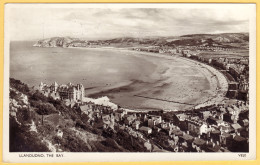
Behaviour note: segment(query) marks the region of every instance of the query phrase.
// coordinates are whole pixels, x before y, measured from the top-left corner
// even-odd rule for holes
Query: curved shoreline
[[[178,57],[181,58],[184,60],[187,60],[191,62],[198,63],[198,64],[203,66],[204,67],[210,72],[213,74],[216,79],[218,83],[218,89],[216,89],[217,93],[215,97],[212,97],[210,98],[205,102],[201,104],[196,105],[194,108],[196,109],[207,106],[219,104],[222,100],[223,101],[226,94],[228,90],[228,81],[224,74],[219,71],[215,68],[207,64],[203,63],[199,61],[197,61],[183,57]]]
[[[205,101],[201,103],[197,104],[191,108],[184,110],[194,109],[192,108],[197,109],[203,107],[218,104],[225,99],[225,96],[228,89],[228,82],[225,76],[219,71],[215,68],[207,64],[198,61],[183,57],[179,56],[172,56],[164,54],[155,53],[147,52],[142,52],[131,50],[127,48],[108,48],[110,49],[104,48],[96,48],[93,49],[99,50],[108,50],[115,51],[128,52],[132,54],[130,55],[134,55],[138,56],[143,55],[157,57],[162,57],[166,59],[179,59],[183,61],[186,61],[193,64],[198,65],[202,74],[206,77],[209,82],[210,86],[210,93],[214,94]],[[150,111],[148,110],[141,110],[139,109],[135,111]],[[81,49],[92,49],[94,48],[80,48]],[[171,110],[166,110],[165,108],[165,111],[173,111]],[[129,110],[131,109],[125,108]]]

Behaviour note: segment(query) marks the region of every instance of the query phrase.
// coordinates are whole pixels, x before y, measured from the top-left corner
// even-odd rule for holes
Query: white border
[[[146,4],[140,3],[142,4],[5,4],[4,33],[5,38],[4,45],[4,84],[3,117],[3,162],[10,162],[29,163],[36,162],[122,162],[145,161],[201,161],[231,160],[252,160],[256,159],[256,5],[254,4],[171,4],[167,3],[161,4],[153,4],[155,3]],[[19,157],[19,153],[10,153],[9,150],[9,60],[9,46],[10,40],[8,30],[9,24],[8,17],[12,8],[29,8],[33,7],[40,8],[102,8],[176,8],[220,8],[236,7],[238,11],[246,6],[250,9],[250,19],[249,23],[250,39],[250,61],[250,75],[249,80],[250,84],[249,99],[250,97],[249,106],[250,111],[249,115],[250,121],[249,131],[250,129],[249,148],[249,152],[246,157],[239,157],[237,153],[102,153],[104,152],[96,153],[63,153],[64,157],[60,158],[55,157],[51,158],[37,158]],[[38,153],[43,154],[46,156],[46,153]],[[35,152],[30,154],[36,154]]]

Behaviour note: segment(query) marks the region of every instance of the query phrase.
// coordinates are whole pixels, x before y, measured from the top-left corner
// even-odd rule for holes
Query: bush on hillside
[[[40,101],[47,102],[48,98],[42,94],[42,93],[37,90],[37,91],[33,93],[33,95],[29,98],[32,100],[36,101]]]
[[[28,95],[30,91],[29,87],[27,87],[29,86],[23,83],[19,80],[13,79],[15,78],[10,78],[10,82],[8,83],[10,83],[10,87],[14,88],[23,93]]]
[[[37,135],[31,132],[29,132],[29,127],[20,126],[16,121],[15,118],[10,116],[10,121],[9,119],[10,124],[9,131],[10,131],[9,138],[9,151],[12,152],[49,152],[49,150],[41,141],[37,136]]]

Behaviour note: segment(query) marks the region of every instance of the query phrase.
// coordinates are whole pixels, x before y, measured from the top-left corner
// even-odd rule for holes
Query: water
[[[34,42],[12,42],[10,46],[10,77],[18,79],[32,86],[38,87],[40,81],[50,84],[55,81],[59,84],[66,84],[70,82],[75,84],[82,83],[86,89],[86,96],[93,97],[108,96],[113,102],[127,108],[144,109],[179,109],[190,108],[192,105],[179,104],[175,102],[194,104],[205,101],[211,95],[209,91],[210,85],[206,77],[205,72],[201,72],[199,68],[195,65],[177,58],[163,57],[147,55],[139,52],[127,51],[115,49],[97,49],[93,48],[89,49],[77,48],[45,48],[33,47]],[[163,101],[161,100],[168,100],[172,102]],[[146,96],[144,97],[135,97],[137,96]]]

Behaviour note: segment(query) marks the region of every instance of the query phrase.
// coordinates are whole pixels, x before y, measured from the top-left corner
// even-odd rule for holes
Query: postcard
[[[254,160],[256,156],[256,4],[214,4],[142,3],[60,4],[11,4],[5,4],[4,55],[4,99],[3,162],[107,162],[209,160]]]

